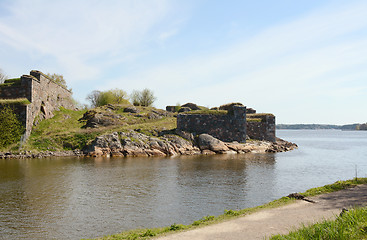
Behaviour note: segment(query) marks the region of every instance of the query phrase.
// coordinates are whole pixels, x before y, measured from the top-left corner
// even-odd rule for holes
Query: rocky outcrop
[[[124,124],[120,121],[124,119],[121,115],[115,114],[110,111],[111,112],[98,112],[94,110],[91,110],[84,113],[83,117],[79,119],[80,122],[84,122],[85,123],[84,128],[96,128],[114,125],[119,124]]]
[[[284,152],[293,150],[297,148],[298,148],[297,144],[289,142],[279,138],[277,138],[275,142],[269,146],[266,150],[266,152],[272,153],[279,152]]]
[[[47,151],[38,153],[34,153],[27,151],[16,154],[8,152],[4,153],[0,152],[0,159],[15,158],[33,158],[56,157],[79,156],[89,156],[93,157],[104,156],[143,157],[167,156],[186,155],[192,155],[231,154],[258,153],[268,153],[289,151],[298,148],[296,144],[288,142],[278,138],[276,142],[258,141],[250,141],[245,144],[234,142],[223,142],[207,134],[202,134],[196,137],[190,133],[179,131],[175,134],[169,133],[159,137],[153,137],[134,131],[127,132],[115,132],[97,137],[81,151],[79,150],[55,152],[51,151]]]
[[[200,110],[201,109],[197,104],[191,103],[187,103],[183,105],[181,105],[181,108],[184,107],[190,108],[190,110]]]
[[[134,106],[129,107],[124,108],[123,112],[124,110],[124,112],[135,113],[139,113],[139,110]]]
[[[215,138],[208,134],[200,134],[197,141],[198,143],[198,145],[201,151],[209,150],[214,152],[217,153],[224,153],[230,150],[229,149],[229,148],[221,141]]]
[[[184,132],[178,132],[181,136],[174,134],[167,134],[160,137],[153,137],[134,131],[127,132],[116,132],[96,137],[95,140],[85,147],[84,152],[87,156],[91,156],[95,157],[100,156],[117,156],[134,157],[167,156],[183,155],[212,154],[240,154],[252,152],[255,153],[260,153],[282,151],[287,151],[296,148],[297,145],[279,139],[279,141],[275,143],[263,141],[254,141],[244,144],[233,142],[229,143],[223,142],[207,134],[201,134],[195,138],[189,134]],[[180,137],[182,136],[187,138]]]
[[[178,112],[180,113],[185,112],[190,112],[192,109],[188,107],[181,107]]]
[[[186,155],[200,154],[201,153],[200,149],[195,146],[191,142],[176,135],[169,134],[161,137],[151,137],[141,133],[133,131],[121,132],[119,133],[115,132],[111,134],[103,135],[98,137],[90,144],[85,149],[85,153],[90,156],[127,156],[125,157],[134,156],[163,156]]]

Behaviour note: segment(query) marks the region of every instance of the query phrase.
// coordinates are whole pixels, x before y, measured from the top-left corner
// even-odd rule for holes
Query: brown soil
[[[316,202],[312,203],[302,200],[297,200],[297,202],[282,207],[271,209],[267,209],[242,217],[224,222],[203,227],[158,238],[159,240],[211,240],[216,239],[229,240],[242,239],[240,240],[251,239],[265,239],[275,234],[285,234],[302,226],[302,224],[308,225],[326,219],[333,219],[340,214],[343,208],[350,208],[356,206],[367,206],[367,185],[360,185],[353,188],[343,190],[331,193],[308,198]]]

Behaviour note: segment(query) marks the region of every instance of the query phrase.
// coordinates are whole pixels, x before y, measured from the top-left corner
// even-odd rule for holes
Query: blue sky
[[[85,97],[92,91],[119,88],[129,92],[150,87],[157,97],[155,106],[161,108],[179,103],[193,102],[203,106],[212,107],[233,101],[240,102],[261,112],[271,112],[277,116],[277,123],[320,123],[343,124],[367,121],[366,103],[367,99],[367,1],[339,0],[276,1],[166,0],[101,1],[97,0],[50,1],[42,0],[0,0],[0,68],[10,77],[19,77],[33,69],[46,72],[63,74],[78,101],[86,103]]]

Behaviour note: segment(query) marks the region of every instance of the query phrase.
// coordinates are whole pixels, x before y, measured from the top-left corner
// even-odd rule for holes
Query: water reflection
[[[60,158],[21,160],[0,160],[0,239],[73,239],[90,238],[115,233],[131,228],[165,226],[175,223],[190,223],[204,216],[222,214],[224,209],[239,209],[256,206],[296,191],[300,192],[312,187],[324,185],[342,179],[349,179],[355,177],[355,167],[358,167],[358,176],[364,177],[367,173],[367,132],[315,131],[278,131],[280,137],[293,141],[299,145],[299,149],[291,152],[275,154],[260,154],[197,156],[170,158]]]
[[[217,215],[222,213],[224,209],[237,209],[256,205],[257,194],[260,188],[271,195],[274,160],[274,154],[258,155],[230,155],[182,157],[178,158],[130,158],[62,159],[0,160],[1,177],[0,182],[1,197],[0,202],[1,235],[16,238],[71,238],[94,237],[127,229],[141,227],[153,227],[178,223],[189,223],[206,215]],[[257,174],[257,180],[251,179]]]

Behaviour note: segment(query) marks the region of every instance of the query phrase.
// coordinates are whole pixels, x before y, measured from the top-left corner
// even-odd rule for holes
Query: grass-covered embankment
[[[296,200],[286,197],[281,198],[273,201],[263,205],[251,208],[248,208],[236,211],[234,210],[225,210],[224,214],[217,216],[207,216],[188,225],[177,224],[173,224],[170,226],[161,228],[145,229],[139,229],[128,231],[123,232],[119,234],[112,235],[103,237],[98,239],[106,240],[139,239],[147,239],[156,236],[168,234],[179,231],[187,230],[196,228],[217,223],[247,215],[264,209],[277,208],[296,201]],[[332,184],[326,185],[322,187],[312,188],[301,194],[308,197],[322,194],[329,193],[353,187],[360,184],[367,184],[367,178],[360,178],[356,179],[343,181],[338,181]],[[334,238],[321,238],[324,239],[336,239]]]
[[[106,106],[93,109],[97,114],[108,114],[112,120],[117,120],[115,124],[93,128],[85,128],[86,121],[79,121],[87,110],[81,110],[77,111],[65,109],[54,112],[54,117],[50,119],[39,121],[38,125],[33,128],[31,135],[27,142],[21,149],[35,152],[48,151],[61,151],[78,149],[82,149],[86,144],[94,139],[98,136],[116,131],[126,131],[139,129],[140,132],[151,135],[166,129],[172,129],[176,127],[176,119],[172,116],[168,116],[153,118],[153,111],[159,111],[151,107],[135,107],[140,111],[137,113],[124,112],[125,106],[114,105],[112,110]],[[119,117],[113,118],[115,116]]]

